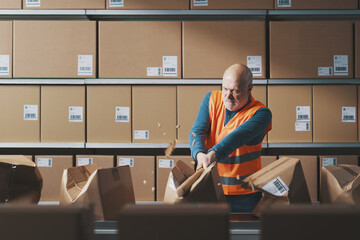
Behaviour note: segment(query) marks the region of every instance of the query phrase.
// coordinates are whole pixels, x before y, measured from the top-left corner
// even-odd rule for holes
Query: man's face
[[[223,78],[222,85],[222,92],[224,104],[227,110],[234,111],[242,107],[246,104],[249,95],[249,91],[248,87],[244,82],[240,83],[240,80],[236,78],[236,74],[225,74]]]

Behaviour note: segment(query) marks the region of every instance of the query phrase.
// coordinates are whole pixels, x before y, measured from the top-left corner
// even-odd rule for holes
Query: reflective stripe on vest
[[[250,146],[244,145],[237,149],[227,157],[223,159],[220,159],[217,165],[221,182],[223,186],[224,194],[229,195],[236,195],[254,193],[250,190],[241,188],[240,181],[250,175],[261,169],[261,157],[262,143]],[[241,110],[224,126],[225,114],[225,107],[223,103],[222,95],[222,91],[213,91],[210,97],[209,104],[209,115],[211,124],[211,128],[206,143],[208,150],[218,143],[226,136],[239,126],[250,119],[260,108],[266,108],[261,102],[257,101],[251,96],[251,101],[245,108]],[[264,134],[264,137],[271,128],[271,123]]]

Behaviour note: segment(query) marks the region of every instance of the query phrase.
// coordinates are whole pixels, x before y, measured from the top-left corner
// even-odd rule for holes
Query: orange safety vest
[[[253,191],[242,188],[239,181],[261,169],[261,159],[262,141],[259,144],[250,146],[244,145],[238,148],[226,158],[220,160],[217,164],[219,174],[225,195],[237,195],[253,193]],[[255,100],[251,94],[251,101],[245,108],[240,111],[224,126],[225,112],[225,107],[223,102],[222,91],[213,91],[210,97],[209,104],[209,114],[211,126],[210,132],[206,140],[207,149],[211,148],[222,140],[226,136],[242,124],[247,121],[261,108],[267,107],[260,102]],[[265,136],[267,132],[271,130],[271,122],[264,135]]]

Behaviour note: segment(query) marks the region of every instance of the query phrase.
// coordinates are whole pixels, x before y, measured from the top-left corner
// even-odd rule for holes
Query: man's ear
[[[253,83],[249,84],[248,89],[249,94],[251,92],[253,88],[253,84],[251,84]]]

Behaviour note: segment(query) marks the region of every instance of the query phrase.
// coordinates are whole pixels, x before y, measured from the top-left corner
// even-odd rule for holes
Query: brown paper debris
[[[161,128],[161,126],[160,122],[157,122],[158,128]]]
[[[176,125],[177,130],[179,127],[180,129],[180,124]]]
[[[191,136],[194,137],[196,136],[196,134],[192,132],[191,131]]]
[[[147,181],[145,180],[143,180],[143,184],[146,185],[147,183]]]
[[[152,192],[156,191],[155,190],[155,187],[152,187]]]
[[[175,140],[172,141],[169,145],[165,151],[165,155],[168,159],[174,150],[176,146],[177,142],[176,138]]]
[[[195,138],[192,143],[192,147],[195,143]]]

